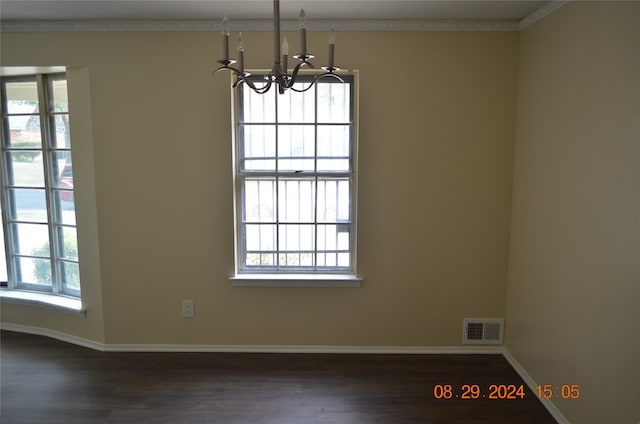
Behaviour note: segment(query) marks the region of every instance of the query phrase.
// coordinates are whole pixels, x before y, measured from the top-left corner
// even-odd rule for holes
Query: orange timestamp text
[[[438,384],[434,386],[433,394],[436,399],[489,399],[524,399],[526,394],[524,385],[518,385],[492,384],[485,388],[475,384],[464,384],[459,387],[455,387],[449,384]]]
[[[579,399],[581,394],[579,384],[566,384],[559,386],[548,384],[542,385],[536,385],[537,397],[545,399],[559,398],[566,399]]]

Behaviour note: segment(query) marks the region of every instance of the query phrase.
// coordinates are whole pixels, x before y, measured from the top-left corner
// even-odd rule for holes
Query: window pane
[[[350,158],[351,154],[350,137],[350,127],[341,125],[337,126],[324,126],[318,126],[318,158],[317,166],[319,171],[341,171],[346,172],[351,170],[351,163]]]
[[[251,159],[244,161],[244,167],[243,171],[267,171],[275,169],[275,160],[269,160]]]
[[[16,257],[16,266],[19,271],[20,276],[19,283],[35,284],[50,287],[52,286],[52,282],[51,263],[50,259],[34,258]]]
[[[74,199],[74,192],[66,190],[53,190],[54,204],[59,213],[54,215],[56,224],[61,224],[75,226],[76,224],[75,206]]]
[[[66,148],[70,148],[69,118],[68,114],[52,115],[51,117],[53,130],[52,135],[52,147],[57,149]]]
[[[244,183],[244,197],[243,222],[275,222],[276,202],[275,203],[276,195],[275,179],[247,179]]]
[[[273,251],[276,246],[276,226],[273,224],[246,224],[245,227],[246,243],[246,251]]]
[[[255,125],[241,127],[242,136],[241,155],[241,170],[275,170],[276,142],[275,126]]]
[[[324,267],[337,267],[337,254],[334,252],[325,252],[319,251],[316,256],[317,266],[321,268]]]
[[[350,84],[334,83],[317,83],[318,101],[318,122],[323,123],[350,123]]]
[[[20,223],[18,224],[12,224],[14,230],[14,252],[18,254],[45,257],[50,257],[50,252],[48,226],[45,224],[34,224]]]
[[[285,253],[280,253],[279,258],[279,265],[281,269],[285,269],[289,267],[312,267],[314,254],[313,252],[298,252],[294,253],[289,252]]]
[[[10,82],[6,83],[7,111],[10,114],[17,114],[37,112],[39,106],[38,97],[38,91],[37,82],[35,81],[15,82]]]
[[[313,171],[315,167],[315,145],[314,126],[289,125],[291,126],[280,126],[278,129],[278,169],[281,171]]]
[[[349,267],[351,266],[350,259],[350,254],[347,252],[339,252],[337,255],[337,266],[340,267]]]
[[[9,195],[12,200],[15,207],[10,209],[10,218],[13,220],[44,223],[48,222],[46,203],[46,195],[44,189],[9,189]]]
[[[6,259],[6,253],[4,233],[4,227],[0,222],[0,282],[8,282],[8,269]],[[2,215],[2,206],[0,202],[0,218]]]
[[[318,159],[317,164],[319,171],[332,172],[338,172],[342,171],[345,172],[350,169],[350,163],[348,159]]]
[[[315,179],[280,179],[278,187],[278,218],[280,222],[313,222],[315,214]]]
[[[284,224],[279,226],[279,250],[282,252],[288,252],[313,251],[315,246],[314,241],[314,225],[307,224],[303,225],[293,224]]]
[[[39,115],[21,115],[17,116],[8,116],[9,138],[9,148],[30,149],[37,149],[41,148],[41,134],[40,119]],[[33,113],[32,106],[26,106],[24,109],[26,113]],[[35,158],[36,155],[32,155],[31,159]],[[38,111],[36,108],[35,110],[36,114]]]
[[[246,256],[245,266],[250,267],[254,267],[258,266],[263,267],[274,267],[276,263],[275,254],[273,253],[262,253],[248,252]]]
[[[300,172],[305,171],[313,171],[315,162],[314,159],[279,159],[278,166],[280,171],[296,171]]]
[[[60,227],[62,234],[62,239],[63,243],[59,247],[59,253],[61,258],[77,261],[78,257],[77,236],[75,227]]]
[[[71,151],[58,151],[52,153],[52,158],[51,163],[53,179],[52,186],[63,190],[53,190],[54,204],[58,213],[56,215],[56,223],[60,223],[68,225],[76,225],[74,194],[74,182],[71,155]]]
[[[73,190],[73,171],[71,155],[71,151],[57,151],[52,153],[51,154],[51,164],[53,180],[52,184],[54,188],[59,188]]]
[[[348,251],[350,246],[349,247],[350,224],[329,224],[325,225],[318,225],[318,250],[341,250]]]
[[[318,207],[318,222],[350,222],[350,183],[349,179],[343,179],[322,179],[318,181],[318,193],[317,197]]]
[[[41,152],[27,151],[14,151],[6,153],[7,162],[9,169],[9,185],[29,187],[44,187],[44,169],[42,161],[42,156]],[[31,155],[36,154],[35,158]]]
[[[278,105],[278,121],[282,123],[310,123],[314,122],[315,116],[315,102],[313,90],[300,93],[292,90],[287,90],[284,94],[277,97]],[[309,83],[298,83],[294,86],[298,89],[303,89],[308,87]]]
[[[250,123],[275,123],[275,113],[276,109],[275,104],[275,94],[273,89],[272,92],[260,95],[255,93],[250,89],[245,89],[241,91],[243,92],[241,112],[243,121]]]
[[[79,266],[77,262],[67,262],[65,261],[60,263],[61,265],[61,270],[63,285],[64,289],[69,289],[75,291],[79,291],[80,287]]]
[[[329,157],[348,158],[350,155],[350,131],[349,126],[342,125],[336,126],[337,125],[330,126],[318,126],[318,155],[322,157]]]
[[[50,110],[56,112],[68,112],[68,98],[67,83],[66,79],[54,79],[50,81],[51,86],[50,87]]]

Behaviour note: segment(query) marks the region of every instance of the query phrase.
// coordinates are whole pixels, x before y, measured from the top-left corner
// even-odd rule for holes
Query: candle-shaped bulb
[[[298,24],[299,22],[299,29],[306,29],[307,23],[306,15],[304,9],[301,9],[299,15]]]
[[[299,16],[299,22],[300,44],[300,55],[304,57],[307,54],[306,49],[306,28],[307,22],[306,15],[304,9],[301,9]]]
[[[242,32],[240,32],[237,41],[237,51],[240,52],[244,52],[244,44],[243,39]]]
[[[240,71],[241,75],[244,75],[244,44],[242,34],[240,31],[237,42],[238,60],[238,67]]]
[[[336,37],[335,36],[335,32],[333,28],[331,28],[329,35],[329,60],[328,67],[333,69],[334,65],[334,54]]]
[[[226,12],[223,18],[221,27],[222,39],[223,61],[229,61],[229,21]],[[229,65],[226,62],[225,65]]]
[[[230,34],[229,25],[229,20],[227,15],[225,12],[222,22],[221,31],[222,35],[227,36],[231,35]]]
[[[282,70],[285,74],[287,73],[288,65],[289,44],[285,36],[281,47],[282,53],[282,59],[281,64]]]

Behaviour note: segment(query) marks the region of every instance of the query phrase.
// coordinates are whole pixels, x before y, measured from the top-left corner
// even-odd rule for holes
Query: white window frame
[[[359,287],[362,278],[357,275],[357,185],[358,127],[357,123],[358,113],[358,79],[357,70],[344,75],[345,83],[350,85],[350,150],[349,155],[350,167],[349,171],[330,172],[289,170],[261,171],[248,171],[241,166],[242,157],[241,148],[242,104],[242,88],[232,89],[233,153],[235,241],[235,275],[230,278],[234,286],[273,286],[296,287]],[[319,267],[314,259],[312,266],[278,266],[280,265],[244,267],[246,251],[243,232],[243,189],[245,179],[265,177],[275,180],[277,185],[281,179],[312,179],[315,183],[314,189],[317,195],[318,188],[317,181],[323,177],[348,179],[350,183],[350,215],[347,223],[350,227],[349,254],[349,267],[327,266]],[[278,111],[276,106],[276,121],[273,125],[277,130],[280,125],[303,125],[295,122],[280,123],[277,117]],[[318,121],[317,109],[312,123],[307,122],[303,124],[316,128],[323,123]],[[343,84],[337,80],[329,78],[316,84],[329,83]],[[277,88],[272,88],[272,93],[266,94],[278,99]],[[314,214],[313,229],[317,233],[318,219]],[[279,220],[276,213],[275,223],[276,229],[284,222]],[[276,258],[282,254],[277,245],[274,254]],[[303,82],[309,82],[314,76],[310,73]],[[259,81],[261,73],[257,71],[252,71]],[[316,247],[312,250],[314,256],[318,252],[316,239]],[[316,149],[313,160],[318,161]],[[317,96],[313,99],[317,107]],[[316,90],[316,85],[309,90]],[[276,196],[276,209],[278,200]]]
[[[16,148],[9,147],[8,122],[10,114],[5,110],[6,100],[3,89],[3,96],[0,102],[2,111],[0,128],[2,132],[0,147],[0,164],[2,164],[0,175],[0,200],[2,207],[2,222],[4,237],[2,241],[5,249],[8,278],[6,292],[1,293],[1,298],[26,303],[32,301],[73,310],[81,310],[81,289],[75,289],[63,283],[62,268],[65,264],[79,266],[79,260],[64,257],[64,241],[63,228],[77,228],[77,224],[63,223],[61,217],[60,187],[54,187],[54,173],[57,168],[54,164],[54,155],[60,153],[72,154],[71,147],[54,147],[55,116],[60,114],[69,116],[69,111],[59,112],[52,109],[50,101],[53,81],[61,79],[68,81],[65,70],[56,68],[54,72],[27,74],[21,74],[17,76],[2,76],[2,83],[16,81],[36,81],[38,89],[39,116],[42,146],[33,150],[41,153],[44,167],[44,186],[47,214],[47,223],[41,223],[48,226],[51,269],[51,285],[35,284],[19,281],[20,270],[16,263],[17,258],[27,258],[32,257],[24,253],[20,254],[13,249],[18,238],[12,226],[21,222],[18,218],[13,218],[9,212],[15,206],[9,191],[21,187],[9,184],[9,170],[7,154]],[[66,187],[64,191],[73,195],[73,188]],[[61,300],[52,300],[55,296]]]

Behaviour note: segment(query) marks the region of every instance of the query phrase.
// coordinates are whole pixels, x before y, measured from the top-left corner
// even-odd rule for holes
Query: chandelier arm
[[[239,77],[237,81],[234,83],[233,88],[235,88],[241,84],[243,83],[247,85],[251,90],[258,94],[263,94],[270,90],[272,84],[269,80],[265,85],[261,87],[257,87],[253,82],[246,78],[241,78]]]
[[[326,77],[330,77],[334,78],[338,80],[342,83],[344,83],[344,80],[338,75],[331,71],[326,71],[328,72],[318,75],[314,80],[314,84],[318,79]]]
[[[261,88],[253,88],[254,91],[259,94],[263,94],[269,91],[271,87],[272,83],[270,80],[266,85]]]
[[[344,80],[334,73],[330,71],[328,71],[314,77],[314,78],[309,86],[305,88],[300,90],[293,88],[293,86],[289,87],[292,91],[298,92],[300,93],[305,92],[312,88],[319,79],[326,77],[332,77],[337,79],[344,84]]]
[[[235,74],[241,74],[240,71],[234,68],[227,65],[223,65],[216,69],[213,73],[213,75],[225,70],[228,70],[234,73]]]
[[[297,76],[299,71],[303,66],[307,66],[313,68],[313,65],[309,62],[305,61],[301,61],[301,62],[297,64],[293,70],[288,82],[285,86],[287,88],[292,88],[296,81]]]
[[[261,87],[257,87],[253,82],[248,79],[243,77],[241,82],[243,82],[256,93],[259,94],[263,94],[270,90],[272,83],[269,79],[265,85]]]
[[[244,83],[255,92],[258,94],[264,94],[271,88],[272,82],[270,79],[263,87],[258,87],[248,78],[247,78],[250,74],[245,73],[233,67],[227,65],[223,65],[214,71],[213,74],[217,74],[218,72],[227,70],[233,73],[237,77],[236,81],[232,85],[232,87],[235,88]]]

